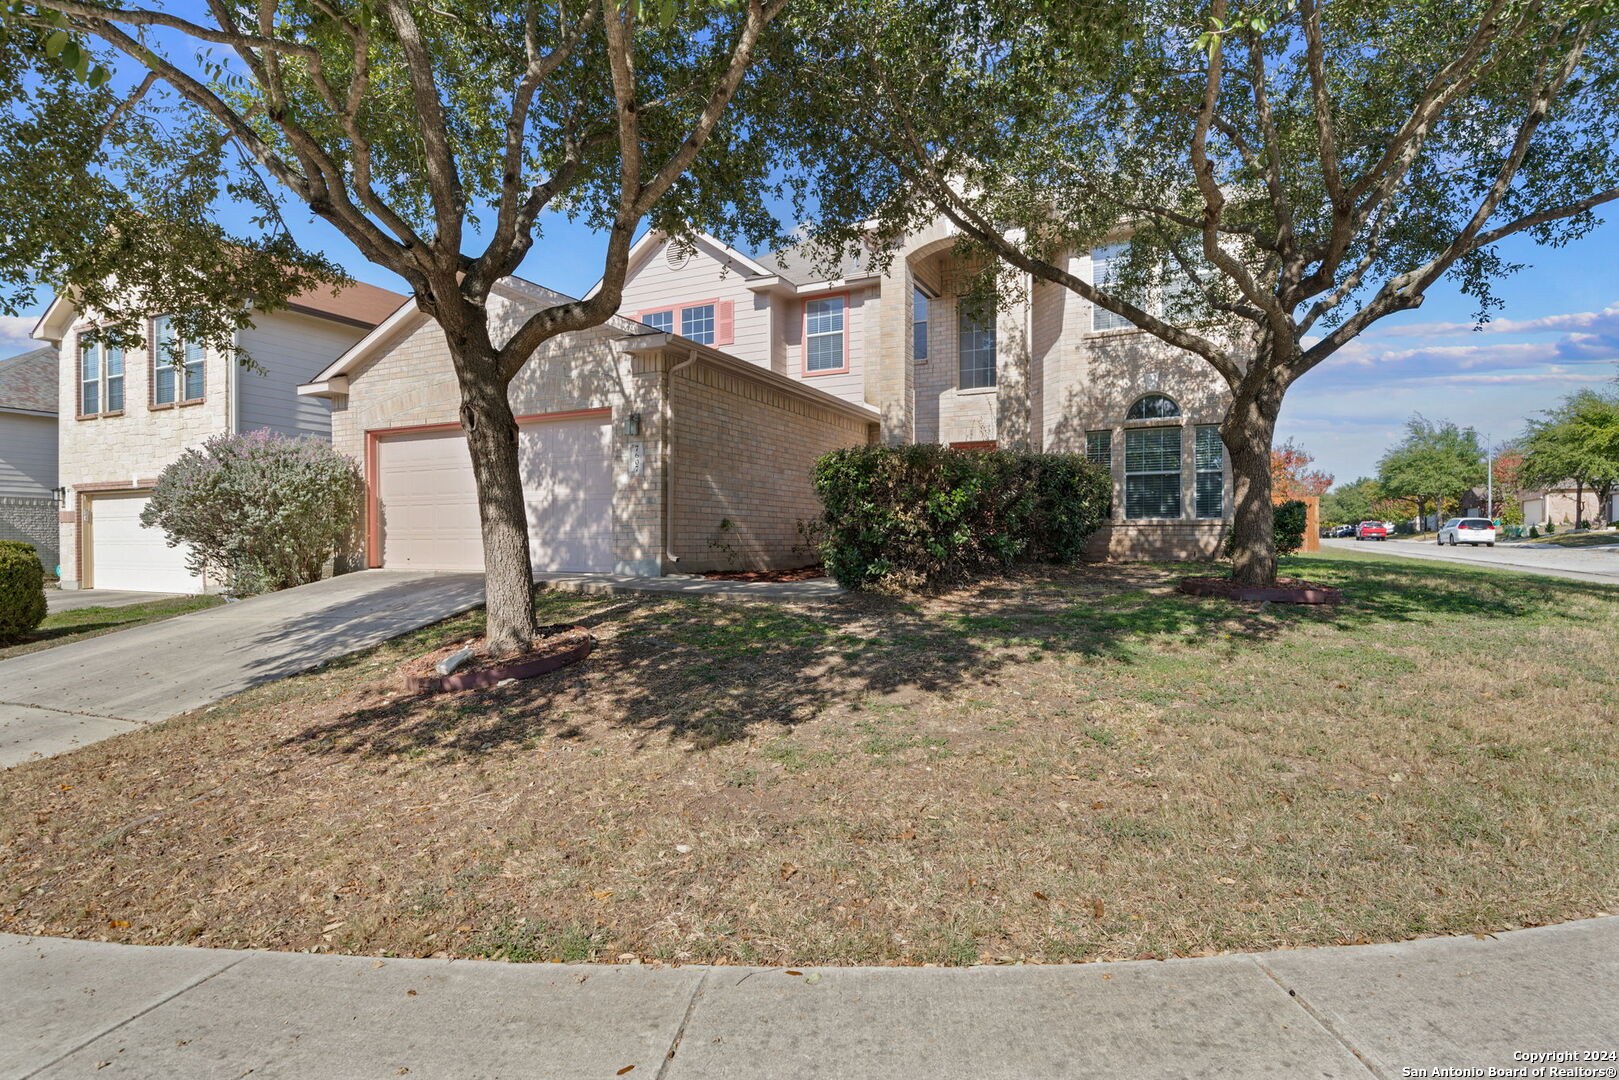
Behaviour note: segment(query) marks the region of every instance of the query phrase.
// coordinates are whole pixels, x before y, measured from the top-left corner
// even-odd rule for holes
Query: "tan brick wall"
[[[681,572],[799,567],[816,561],[814,556],[794,549],[803,543],[797,525],[818,518],[822,510],[813,490],[811,472],[816,457],[835,448],[868,443],[873,424],[840,413],[760,381],[699,361],[672,376],[674,515],[672,551],[680,560],[669,569]],[[719,544],[728,544],[735,553],[729,557]],[[729,520],[734,528],[722,530],[721,520]]]
[[[1201,522],[1137,523],[1118,522],[1104,526],[1090,538],[1085,557],[1092,560],[1147,561],[1190,561],[1209,560],[1217,557],[1224,540],[1226,525],[1222,522]]]

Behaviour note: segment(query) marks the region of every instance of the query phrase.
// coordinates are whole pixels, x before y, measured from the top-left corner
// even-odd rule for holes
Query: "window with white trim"
[[[1195,515],[1199,518],[1220,518],[1223,514],[1223,445],[1217,425],[1196,427],[1195,460],[1196,479],[1195,484]]]
[[[700,344],[713,344],[715,340],[715,305],[705,304],[681,309],[681,335]]]
[[[1126,419],[1132,421],[1176,418],[1180,416],[1180,409],[1172,399],[1162,394],[1152,393],[1143,396],[1135,401],[1127,412]]]
[[[674,309],[644,313],[639,321],[656,330],[666,333],[673,333],[674,321]]]
[[[81,338],[79,343],[80,355],[80,370],[79,415],[88,416],[121,412],[124,408],[124,355],[121,349],[90,339]]]
[[[841,371],[847,367],[845,335],[846,299],[840,296],[806,300],[804,310],[804,343],[805,371],[810,374]]]
[[[1111,446],[1111,429],[1086,432],[1086,457],[1088,462],[1111,470],[1112,459]]]
[[[958,303],[958,385],[960,389],[990,388],[996,386],[996,341],[993,309],[986,313],[977,310],[964,299]]]
[[[928,357],[928,333],[929,301],[926,293],[919,289],[913,289],[913,311],[912,324],[913,346],[913,359],[917,361],[926,361]]]
[[[1126,430],[1125,465],[1125,518],[1132,519],[1180,518],[1182,512],[1181,447],[1181,427],[1152,427]]]
[[[1120,270],[1128,251],[1128,246],[1115,244],[1096,248],[1091,252],[1092,265],[1091,278],[1092,284],[1102,291],[1111,293],[1119,283]],[[1110,330],[1131,328],[1135,325],[1124,317],[1093,303],[1091,307],[1092,315],[1092,330],[1096,332]]]
[[[201,401],[205,391],[205,351],[202,345],[184,340],[176,349],[176,333],[169,317],[163,316],[154,320],[152,404],[161,405]]]

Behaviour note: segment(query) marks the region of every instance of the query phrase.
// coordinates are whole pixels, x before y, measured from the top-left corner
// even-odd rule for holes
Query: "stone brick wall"
[[[34,545],[42,563],[48,573],[54,573],[59,561],[58,509],[54,498],[32,499],[12,497],[0,497],[0,540],[20,540]]]
[[[1227,526],[1224,522],[1202,521],[1138,523],[1120,521],[1102,527],[1089,541],[1085,558],[1095,561],[1201,561],[1215,559],[1219,554]]]
[[[679,572],[789,568],[815,563],[818,557],[804,549],[799,524],[819,518],[822,509],[811,484],[813,464],[820,455],[843,446],[862,445],[874,438],[876,417],[860,418],[751,376],[701,360],[671,375],[674,526],[670,549],[680,560],[669,568]]]

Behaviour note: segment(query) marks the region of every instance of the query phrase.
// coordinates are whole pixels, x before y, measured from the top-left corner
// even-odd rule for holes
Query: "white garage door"
[[[142,526],[139,515],[148,501],[145,495],[101,495],[89,499],[89,585],[94,588],[179,593],[201,593],[204,582],[185,568],[185,548],[168,546],[161,530]]]
[[[377,444],[378,531],[383,567],[476,571],[482,569],[481,533],[469,454],[462,433],[455,431],[384,436]],[[610,420],[604,416],[579,419],[533,422],[520,429],[519,449],[533,565],[538,570],[606,572],[612,570],[611,515],[612,484]]]

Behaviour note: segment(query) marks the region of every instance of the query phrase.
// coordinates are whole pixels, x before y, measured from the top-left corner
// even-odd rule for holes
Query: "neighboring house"
[[[968,448],[1003,446],[1083,453],[1112,472],[1115,491],[1111,524],[1092,541],[1091,554],[1126,558],[1203,557],[1215,555],[1230,515],[1231,489],[1218,427],[1230,399],[1223,382],[1202,359],[1166,345],[1059,286],[1028,280],[1022,301],[999,312],[981,313],[961,301],[970,274],[955,255],[955,233],[944,222],[902,244],[885,270],[868,270],[862,258],[821,273],[795,249],[770,258],[753,259],[706,235],[683,247],[654,230],[634,245],[620,311],[644,324],[722,350],[776,375],[877,410],[884,442],[939,443]],[[1118,247],[1070,256],[1072,271],[1105,284]]]
[[[519,421],[520,459],[533,565],[539,571],[615,572],[638,575],[796,565],[812,561],[801,527],[820,515],[811,480],[812,462],[826,451],[875,439],[879,417],[873,408],[733,355],[730,351],[617,316],[596,329],[559,336],[541,347],[510,384],[510,399]],[[367,481],[366,534],[368,566],[475,571],[483,568],[479,512],[469,456],[458,418],[460,396],[442,329],[408,302],[303,388],[301,395],[331,400],[333,445],[363,462]],[[530,313],[570,299],[517,278],[499,282],[489,302],[498,342]]]
[[[0,360],[0,539],[22,540],[34,546],[46,570],[54,573],[58,562],[57,487],[57,357],[54,349],[47,347]]]
[[[58,346],[60,379],[59,482],[67,490],[59,521],[63,587],[198,593],[221,585],[187,571],[182,549],[168,547],[162,532],[142,526],[139,517],[158,474],[183,451],[217,434],[268,429],[286,434],[331,438],[331,416],[326,402],[297,395],[296,387],[360,339],[402,303],[399,294],[364,284],[338,290],[318,289],[295,298],[287,309],[258,316],[236,341],[258,366],[249,370],[216,351],[182,346],[182,363],[158,362],[155,345],[173,331],[161,315],[148,323],[145,348],[127,353],[87,340],[95,315],[79,310],[70,297],[58,296],[34,329],[34,336]]]
[[[1566,481],[1554,488],[1521,492],[1520,497],[1524,515],[1524,526],[1544,526],[1549,522],[1557,526],[1572,525],[1582,519],[1595,524],[1603,525],[1619,519],[1619,491],[1611,492],[1605,502],[1600,498],[1600,493],[1587,486],[1578,492],[1578,509],[1576,505],[1577,487],[1573,481]]]

